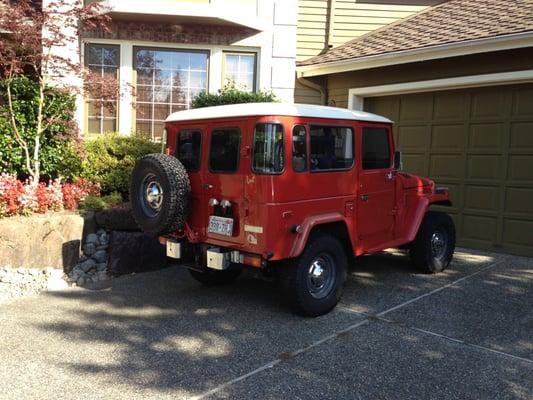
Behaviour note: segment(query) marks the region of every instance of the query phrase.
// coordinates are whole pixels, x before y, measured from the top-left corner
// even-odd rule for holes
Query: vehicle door
[[[395,181],[396,173],[393,167],[393,156],[392,133],[390,127],[363,126],[360,131],[359,138],[361,157],[359,176],[359,184],[357,202],[357,226],[360,243],[364,251],[370,251],[381,246],[394,238],[395,206]]]
[[[244,198],[244,178],[249,159],[249,148],[246,140],[247,122],[245,119],[240,121],[208,124],[208,144],[207,165],[202,170],[202,187],[203,195],[202,206],[205,210],[205,226],[207,226],[207,238],[214,242],[243,243],[243,228],[242,224],[244,208],[243,202]]]

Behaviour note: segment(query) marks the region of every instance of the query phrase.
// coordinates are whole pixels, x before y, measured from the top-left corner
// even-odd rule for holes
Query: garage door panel
[[[459,245],[510,252],[533,256],[533,84],[512,85],[462,89],[440,92],[386,96],[374,99],[373,103],[377,108],[381,102],[398,104],[398,113],[394,118],[398,135],[398,146],[404,153],[404,170],[434,179],[437,185],[448,187],[453,207],[432,207],[451,214],[456,224]],[[378,109],[369,108],[372,113]]]
[[[399,121],[399,111],[400,97],[386,97],[384,98],[366,98],[364,101],[365,109],[371,109],[373,113],[386,116],[390,119],[394,121]]]
[[[501,167],[502,165],[502,157],[498,155],[469,155],[467,163],[467,172],[466,176],[468,179],[487,180],[496,181],[501,179],[502,171]]]
[[[533,155],[510,155],[509,158],[508,170],[508,174],[507,178],[512,181],[519,182],[524,182],[533,183]]]
[[[461,155],[457,154],[431,154],[430,157],[430,169],[429,173],[430,177],[439,177],[442,179],[460,179],[464,178],[463,159]]]
[[[400,110],[399,119],[405,121],[426,121],[432,117],[432,96],[427,94],[423,94],[421,95],[413,95],[401,98],[400,103]]]
[[[444,187],[448,189],[449,193],[449,197],[452,203],[452,209],[458,209],[462,208],[463,204],[462,195],[463,192],[462,185],[458,184],[458,183],[440,179],[436,179],[435,182],[437,187]],[[444,209],[449,210],[449,206]]]
[[[470,210],[494,212],[498,208],[499,200],[499,187],[489,186],[465,185],[465,197],[464,208]]]
[[[510,143],[511,150],[518,151],[533,151],[533,120],[532,122],[511,123]]]
[[[512,115],[515,117],[520,117],[533,118],[533,88],[527,87],[529,88],[515,89],[513,92],[513,100]]]
[[[533,246],[533,221],[522,220],[516,219],[504,219],[503,230],[503,238],[504,244],[528,246],[528,247]]]
[[[471,119],[500,119],[504,118],[507,110],[506,103],[506,91],[495,89],[489,90],[482,90],[478,92],[474,92],[472,95],[472,108]]]
[[[461,238],[468,240],[474,240],[483,241],[488,243],[492,243],[496,240],[497,225],[497,221],[496,217],[472,215],[463,215]]]
[[[465,147],[467,135],[466,134],[466,127],[463,123],[459,125],[435,125],[432,130],[431,137],[431,149],[435,151],[461,151]]]
[[[402,159],[404,167],[404,170],[417,175],[426,176],[428,173],[428,162],[427,157],[423,154],[402,153]]]
[[[441,120],[457,120],[461,121],[465,119],[468,102],[469,98],[467,94],[463,93],[447,93],[445,94],[441,94],[435,95],[434,106],[434,119]]]
[[[430,128],[427,126],[399,126],[397,130],[398,139],[397,143],[398,147],[401,151],[424,151],[428,146],[430,135],[429,136]]]
[[[505,211],[511,213],[523,213],[527,215],[533,216],[533,188],[527,188],[507,187],[505,194]]]
[[[505,124],[501,123],[489,123],[487,124],[472,124],[470,127],[469,146],[469,150],[477,151],[500,152],[504,141]]]

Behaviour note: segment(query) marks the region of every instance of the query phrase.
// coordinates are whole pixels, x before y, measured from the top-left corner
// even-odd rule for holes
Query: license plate
[[[228,218],[216,216],[210,216],[209,221],[208,232],[222,235],[227,236],[232,236],[233,230],[233,224],[234,220],[232,218]]]

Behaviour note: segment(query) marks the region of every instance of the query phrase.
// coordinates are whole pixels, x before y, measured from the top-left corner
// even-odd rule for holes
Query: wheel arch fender
[[[351,234],[343,214],[335,212],[306,217],[301,225],[289,254],[289,258],[292,258],[300,256],[312,234],[316,232],[322,232],[331,234],[336,237],[338,237],[341,242],[347,249],[347,255],[353,254],[353,251]]]

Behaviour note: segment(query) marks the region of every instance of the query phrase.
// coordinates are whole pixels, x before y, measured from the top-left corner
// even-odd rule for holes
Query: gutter
[[[418,49],[399,51],[383,54],[333,62],[301,66],[296,68],[299,77],[307,77],[374,68],[429,60],[474,54],[528,47],[533,47],[533,30],[528,32],[487,38],[470,40],[448,44],[434,46]]]
[[[320,104],[323,105],[327,105],[327,93],[325,87],[317,83],[311,81],[301,76],[299,72],[297,72],[297,81],[304,86],[313,90],[320,92]]]

